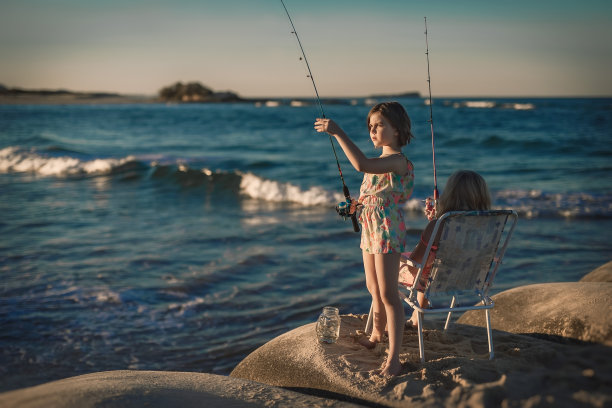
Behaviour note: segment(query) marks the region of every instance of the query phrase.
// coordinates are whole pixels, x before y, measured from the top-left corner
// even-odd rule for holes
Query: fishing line
[[[430,69],[429,56],[428,37],[427,22],[427,18],[424,16],[425,22],[426,56],[427,56],[427,78],[429,94],[430,119],[429,119],[431,131],[432,151],[433,165],[434,187],[434,201],[437,202],[438,198],[437,179],[435,153],[434,131],[433,112],[433,107],[431,89]]]
[[[304,60],[308,73],[307,75],[311,80],[322,118],[326,118],[318,91],[303,47],[293,22],[283,0],[280,0],[288,18],[292,28],[292,34],[294,34],[297,40],[302,56],[299,60]],[[328,134],[332,148],[343,187],[343,192],[348,204],[352,201],[350,193],[344,179],[339,161],[333,141],[332,136]],[[358,225],[355,213],[353,213],[350,218],[351,218],[355,232],[359,232],[359,225]]]

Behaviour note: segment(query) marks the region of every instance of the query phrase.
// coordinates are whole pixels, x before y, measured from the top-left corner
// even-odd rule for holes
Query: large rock
[[[495,359],[489,361],[486,330],[480,327],[452,323],[448,331],[443,331],[441,321],[426,321],[424,333],[426,362],[422,365],[419,359],[417,333],[414,329],[405,329],[400,355],[402,370],[399,376],[392,378],[381,378],[375,371],[384,363],[386,346],[369,351],[353,340],[353,333],[363,328],[365,316],[342,315],[341,337],[336,344],[322,345],[317,343],[313,323],[300,327],[270,341],[247,356],[229,376],[326,395],[329,391],[351,397],[350,401],[368,406],[411,407],[451,406],[458,407],[519,406],[602,407],[612,403],[612,397],[609,385],[612,381],[612,348],[601,345],[579,345],[548,341],[543,339],[504,332],[494,331]]]
[[[612,261],[611,261],[597,268],[580,279],[580,282],[612,282]]]
[[[314,323],[302,326],[280,336],[260,347],[244,359],[231,373],[230,377],[249,379],[271,385],[293,388],[323,390],[343,394],[353,397],[377,400],[376,396],[364,395],[354,390],[352,376],[341,375],[337,361],[348,349],[357,352],[362,351],[360,346],[355,344],[351,335],[364,325],[361,317],[350,315],[343,315],[339,340],[334,344],[320,344],[317,340]],[[370,369],[379,367],[376,362]]]
[[[521,334],[538,334],[553,337],[559,340],[568,339],[599,343],[612,346],[612,282],[565,282],[528,285],[511,289],[493,296],[495,306],[491,312],[492,329]],[[458,319],[458,323],[485,327],[485,313],[481,311],[471,311],[465,313]]]
[[[4,408],[47,408],[62,407],[67,408],[106,407],[136,408],[145,407],[179,407],[184,408],[197,407],[357,407],[356,405],[331,399],[321,398],[249,381],[217,375],[200,373],[147,371],[111,371],[83,375],[23,389],[0,394],[0,406]]]

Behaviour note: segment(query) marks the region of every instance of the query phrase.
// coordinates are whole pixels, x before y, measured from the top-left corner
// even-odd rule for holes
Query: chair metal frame
[[[489,352],[489,358],[493,360],[494,356],[490,311],[494,306],[494,302],[488,295],[512,235],[518,219],[517,213],[512,210],[491,210],[489,211],[457,211],[445,213],[437,220],[428,243],[421,263],[417,263],[402,255],[400,263],[400,268],[416,267],[418,270],[411,287],[407,288],[398,281],[398,286],[409,291],[408,295],[399,290],[400,298],[407,303],[417,312],[420,360],[424,364],[423,315],[434,313],[448,313],[444,327],[444,331],[448,328],[452,313],[485,309]],[[431,272],[423,292],[431,304],[426,308],[420,307],[417,298],[417,287],[434,243],[438,237],[442,237],[460,217],[475,217],[497,217],[500,221],[498,229],[487,231],[479,231],[483,234],[470,234],[463,236],[464,242],[469,240],[470,245],[474,243],[474,239],[481,240],[475,244],[480,247],[481,242],[487,242],[485,253],[480,258],[487,257],[480,264],[480,270],[461,270],[458,276],[471,273],[473,282],[464,281],[456,285],[445,286],[444,273],[437,270],[444,271],[444,261],[438,258],[445,241],[441,239],[435,257],[431,263]],[[469,286],[471,294],[476,294],[481,300],[476,305],[456,306],[458,294],[467,292]],[[452,298],[449,307],[433,307],[432,297],[437,295],[444,295]],[[373,321],[372,310],[371,306],[366,327],[366,332],[370,332]],[[509,222],[511,227],[505,235],[504,231]],[[465,254],[458,254],[454,256],[460,259]],[[489,238],[488,242],[482,240],[485,235]],[[460,251],[462,248],[452,248]]]

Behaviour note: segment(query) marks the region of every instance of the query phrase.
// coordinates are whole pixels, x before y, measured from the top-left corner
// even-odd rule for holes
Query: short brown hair
[[[442,194],[439,199],[436,211],[438,217],[447,212],[452,211],[483,210],[489,210],[491,205],[491,200],[490,193],[484,178],[474,171],[466,170],[459,170],[451,175],[448,180]]]
[[[411,132],[411,120],[402,105],[397,102],[386,102],[375,105],[370,111],[366,119],[366,125],[369,129],[370,122],[369,121],[372,114],[379,112],[384,118],[388,120],[391,124],[398,132],[398,141],[400,146],[408,145],[414,136]]]

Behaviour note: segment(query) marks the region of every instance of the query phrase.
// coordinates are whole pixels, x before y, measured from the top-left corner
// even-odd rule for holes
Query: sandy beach
[[[21,407],[154,406],[312,406],[316,407],[355,406],[420,407],[441,406],[477,407],[504,406],[607,407],[612,402],[612,300],[612,261],[586,276],[579,282],[547,283],[515,288],[495,295],[496,306],[492,315],[495,360],[488,360],[486,332],[475,312],[463,314],[445,333],[440,320],[426,321],[424,333],[426,363],[421,365],[418,356],[417,331],[406,328],[401,351],[402,373],[394,378],[383,378],[375,374],[386,356],[386,347],[382,344],[370,352],[354,341],[364,326],[365,315],[343,315],[340,338],[335,344],[323,345],[317,342],[313,323],[295,329],[270,341],[253,352],[236,367],[229,377],[199,373],[136,371],[115,371],[89,374],[0,394],[0,407]]]

